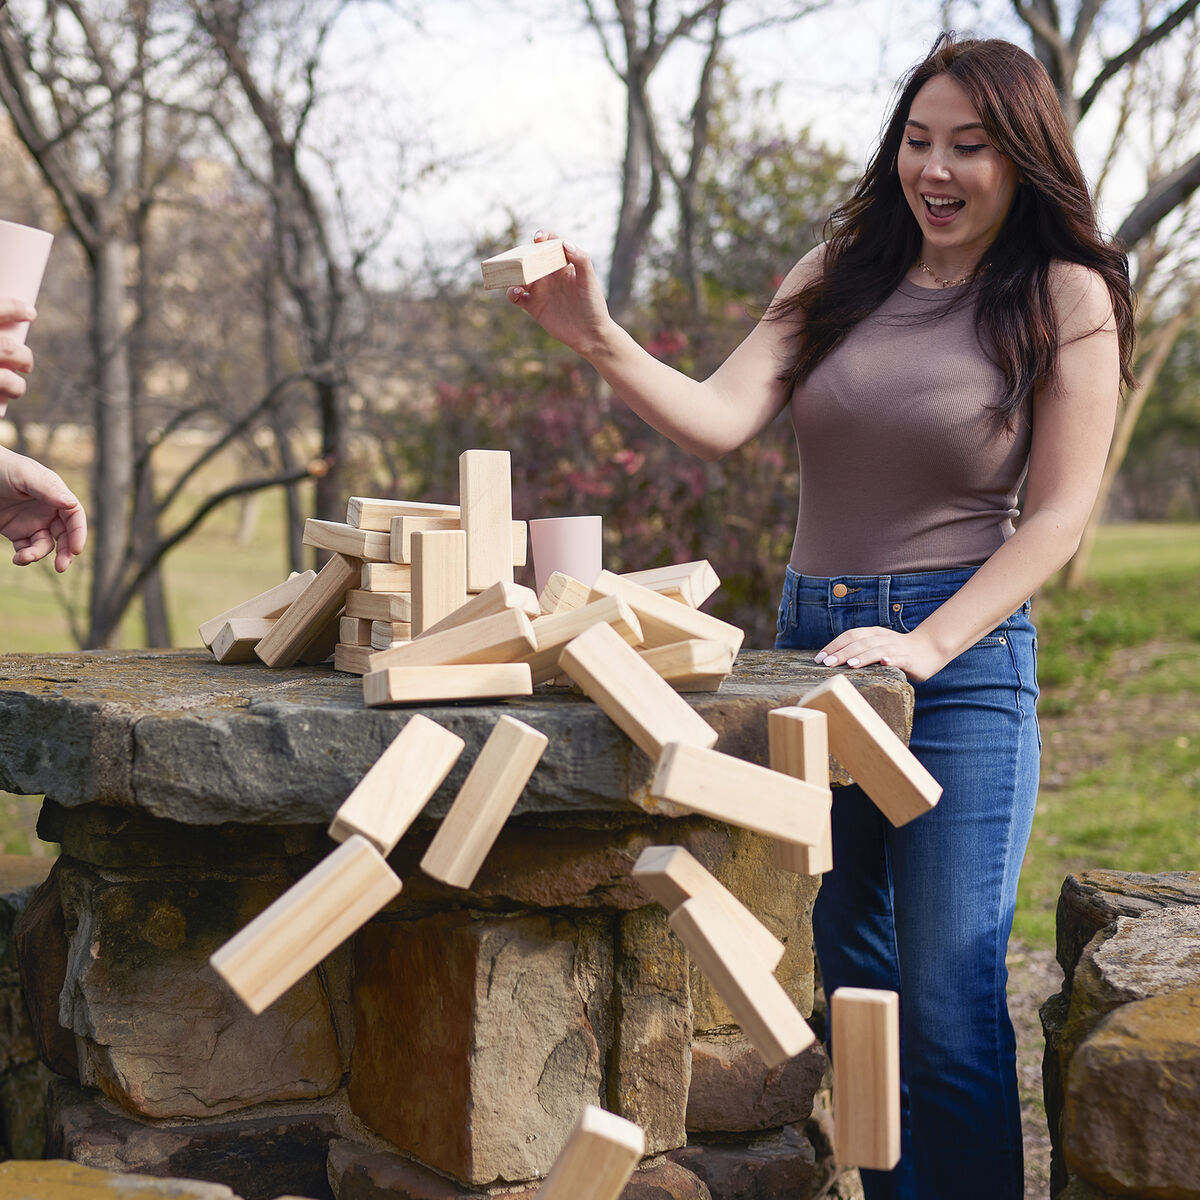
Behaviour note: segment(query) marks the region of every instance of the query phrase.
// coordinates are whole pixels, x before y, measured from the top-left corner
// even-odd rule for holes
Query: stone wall
[[[1118,1197],[1200,1200],[1200,871],[1150,875],[1091,870],[1066,878],[1058,905],[1058,959],[1065,975],[1063,989],[1040,1010],[1047,1041],[1043,1075],[1053,1151],[1051,1195],[1066,1200],[1109,1200]]]

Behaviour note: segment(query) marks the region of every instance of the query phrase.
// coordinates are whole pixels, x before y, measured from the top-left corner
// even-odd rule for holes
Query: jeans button
[[[836,583],[832,589],[832,594],[839,599],[844,597],[848,594],[849,588],[843,583]]]
[[[898,603],[893,603],[891,607],[893,612],[899,613],[901,610],[901,605]]]

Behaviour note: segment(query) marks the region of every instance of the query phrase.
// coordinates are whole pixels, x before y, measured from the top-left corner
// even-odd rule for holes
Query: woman
[[[1132,347],[1130,291],[1124,257],[1103,241],[1052,85],[1037,61],[1012,44],[944,38],[905,79],[876,153],[850,201],[834,214],[830,239],[791,270],[765,319],[708,381],[691,382],[649,357],[609,319],[589,259],[569,246],[567,269],[508,295],[548,330],[591,362],[631,408],[677,443],[709,459],[741,445],[790,404],[802,464],[797,532],[780,607],[778,648],[820,647],[815,660],[833,668],[885,663],[904,670],[917,696],[911,746],[945,789],[937,808],[900,829],[892,828],[857,788],[838,789],[834,806],[834,869],[824,877],[813,919],[825,988],[847,985],[893,989],[901,995],[903,1157],[894,1171],[863,1171],[867,1197],[1014,1199],[1024,1194],[1013,1032],[1005,1004],[1005,951],[1038,785],[1035,644],[1028,599],[1074,552],[1096,496]],[[1026,506],[1016,529],[1016,496],[1023,481]]]
[[[86,542],[86,519],[82,505],[57,474],[36,461],[0,446],[0,533],[14,543],[13,563],[26,566],[54,552],[56,571],[65,571]],[[4,334],[5,327],[35,318],[36,312],[22,301],[0,298],[0,418],[4,415],[9,399],[19,399],[26,390],[25,377],[33,368],[33,356],[26,346]]]

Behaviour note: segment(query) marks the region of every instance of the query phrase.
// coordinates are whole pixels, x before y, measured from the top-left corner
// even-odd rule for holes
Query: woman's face
[[[993,147],[965,90],[948,75],[937,75],[924,84],[913,99],[897,159],[897,170],[906,198],[924,238],[923,257],[937,257],[965,271],[971,270],[997,235],[1010,210],[1016,186],[1017,171],[1012,161]]]

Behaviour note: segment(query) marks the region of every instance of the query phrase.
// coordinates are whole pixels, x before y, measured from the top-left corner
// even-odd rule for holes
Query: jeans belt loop
[[[878,582],[878,615],[877,624],[884,628],[892,628],[889,609],[891,576],[880,576]]]

